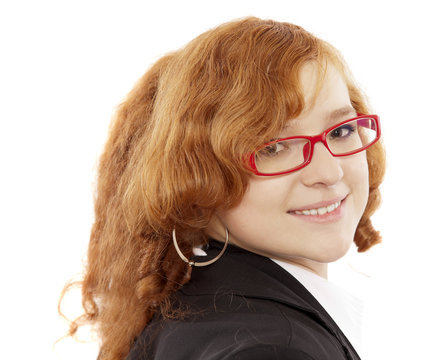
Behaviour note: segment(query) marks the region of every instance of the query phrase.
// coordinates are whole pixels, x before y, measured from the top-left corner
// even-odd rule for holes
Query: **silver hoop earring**
[[[178,245],[176,237],[176,232],[174,228],[172,233],[174,246],[178,254],[183,261],[187,263],[191,266],[198,266],[196,267],[206,266],[210,265],[219,260],[224,253],[227,247],[229,239],[229,235],[227,227],[225,230],[226,234],[225,243],[223,248],[219,254],[214,258],[208,261],[204,262],[195,262],[188,259],[181,251]]]

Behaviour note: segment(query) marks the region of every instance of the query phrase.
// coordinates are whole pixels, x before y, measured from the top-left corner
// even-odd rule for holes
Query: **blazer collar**
[[[215,263],[206,267],[194,267],[192,273],[191,280],[184,290],[185,294],[216,294],[220,290],[231,291],[236,294],[250,297],[265,298],[288,304],[309,312],[315,313],[320,306],[313,296],[293,277],[285,270],[270,259],[229,244],[225,254]],[[209,243],[206,257],[195,257],[194,261],[204,261],[217,255],[224,244],[214,240]]]
[[[359,359],[349,342],[335,322],[308,290],[296,279],[289,273],[270,259],[229,244],[226,251],[220,259],[213,264],[205,267],[194,267],[192,272],[191,281],[180,290],[186,295],[192,296],[212,294],[217,294],[222,291],[252,298],[268,299],[288,305],[307,313],[324,326],[331,333],[338,338],[350,359]],[[224,244],[212,239],[207,250],[207,257],[195,257],[194,261],[205,261],[216,256],[221,250]]]

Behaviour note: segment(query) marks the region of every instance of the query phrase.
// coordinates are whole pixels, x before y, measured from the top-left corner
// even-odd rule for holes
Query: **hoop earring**
[[[225,243],[223,248],[219,254],[214,258],[208,261],[204,262],[195,262],[188,259],[181,251],[178,245],[176,237],[176,233],[175,228],[174,228],[172,233],[174,246],[179,256],[184,262],[188,263],[190,267],[194,266],[198,267],[211,265],[212,264],[221,258],[221,257],[224,253],[227,247],[229,239],[229,235],[227,227],[225,230],[226,234]]]

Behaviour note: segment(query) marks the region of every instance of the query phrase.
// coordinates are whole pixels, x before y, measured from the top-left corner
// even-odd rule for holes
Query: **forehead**
[[[303,92],[305,103],[305,107],[301,114],[287,122],[282,132],[287,131],[319,133],[328,127],[346,119],[356,116],[356,112],[351,103],[348,89],[345,80],[336,68],[330,64],[324,70],[320,69],[314,64],[308,64],[301,70],[300,77],[301,85]]]

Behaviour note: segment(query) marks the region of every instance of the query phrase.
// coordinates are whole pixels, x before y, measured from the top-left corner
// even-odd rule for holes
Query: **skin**
[[[322,143],[316,143],[311,163],[303,169],[284,175],[267,177],[254,175],[249,179],[247,191],[239,204],[234,208],[224,211],[218,211],[209,224],[207,231],[208,235],[219,240],[224,239],[225,227],[229,232],[229,241],[235,245],[261,255],[298,265],[326,278],[328,264],[344,256],[351,246],[357,226],[366,206],[368,198],[368,168],[365,151],[346,157],[333,157]],[[316,135],[333,125],[357,115],[351,105],[347,87],[342,77],[334,67],[329,65],[322,87],[315,98],[317,74],[314,64],[306,64],[301,72],[301,82],[304,90],[306,107],[298,117],[289,121],[287,127],[279,134],[280,138],[289,136],[308,135]],[[330,215],[316,216],[295,215],[292,211],[313,208],[335,202],[339,199],[344,199],[338,209]]]

